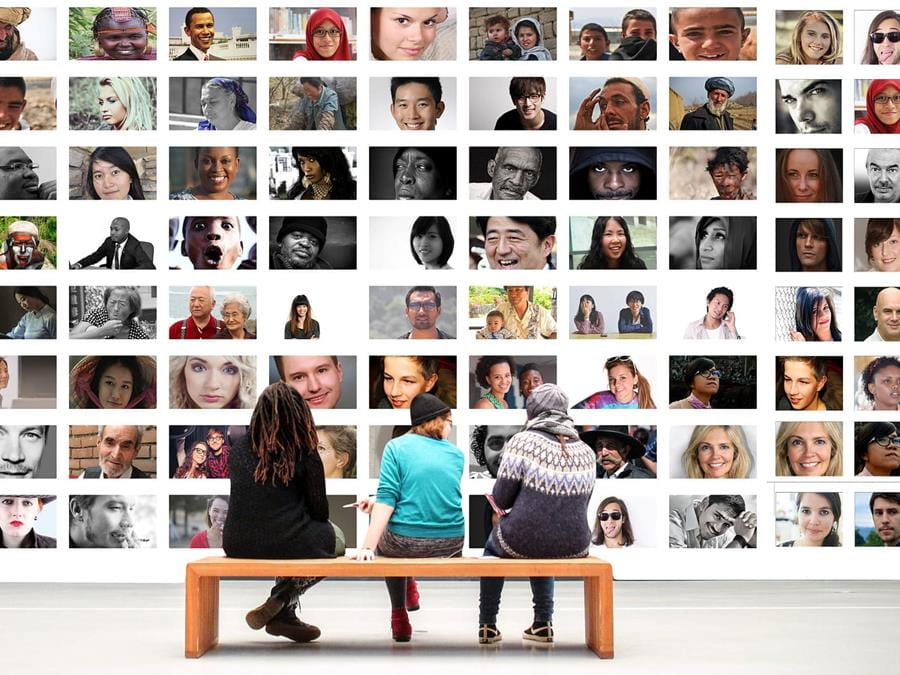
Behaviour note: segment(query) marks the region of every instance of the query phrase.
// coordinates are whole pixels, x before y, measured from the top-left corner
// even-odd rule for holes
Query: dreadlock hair
[[[294,475],[297,458],[302,453],[315,453],[318,441],[311,413],[307,404],[300,394],[286,383],[279,381],[267,387],[260,396],[250,422],[250,442],[252,450],[259,458],[254,474],[254,481],[263,485],[271,480],[273,486],[280,484],[287,486]]]

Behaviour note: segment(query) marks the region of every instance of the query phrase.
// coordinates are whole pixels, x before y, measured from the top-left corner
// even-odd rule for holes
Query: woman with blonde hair
[[[793,30],[789,47],[776,54],[776,63],[794,65],[832,65],[841,63],[841,30],[837,20],[828,12],[818,10],[804,12],[799,18]]]
[[[98,104],[101,123],[97,130],[155,130],[155,102],[148,91],[142,77],[106,77],[98,79]]]
[[[255,387],[256,373],[256,356],[207,356],[170,356],[170,408],[193,409],[253,408],[256,401]]]
[[[842,476],[842,428],[839,422],[783,422],[779,426],[775,442],[776,475],[804,477]]]
[[[606,360],[604,367],[608,374],[609,389],[594,393],[572,407],[576,409],[628,408],[655,409],[656,405],[652,398],[650,383],[640,372],[630,356],[618,356]]]
[[[695,427],[690,437],[687,447],[682,455],[682,463],[686,477],[694,479],[703,478],[747,478],[753,463],[753,459],[745,436],[741,427],[733,425],[704,425]]]

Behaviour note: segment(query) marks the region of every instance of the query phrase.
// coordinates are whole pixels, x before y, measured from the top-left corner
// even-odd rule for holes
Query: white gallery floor
[[[499,623],[504,639],[497,647],[478,647],[476,638],[478,583],[469,581],[421,581],[422,610],[411,614],[414,636],[409,644],[397,645],[390,640],[388,598],[383,585],[374,581],[324,581],[305,597],[301,618],[322,628],[322,637],[315,643],[300,646],[247,628],[243,614],[266,597],[269,585],[260,581],[226,581],[222,583],[219,646],[197,661],[183,659],[183,587],[176,585],[0,584],[0,611],[4,652],[0,664],[1,673],[126,673],[309,674],[351,672],[361,675],[460,673],[573,673],[585,667],[592,673],[842,673],[853,674],[900,673],[900,584],[893,582],[616,582],[616,659],[601,661],[584,647],[581,582],[559,581],[556,590],[556,644],[551,648],[531,647],[518,637],[531,620],[528,582],[507,581]]]

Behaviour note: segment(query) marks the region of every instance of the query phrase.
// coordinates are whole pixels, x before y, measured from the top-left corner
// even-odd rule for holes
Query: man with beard
[[[867,153],[865,165],[869,185],[869,189],[863,192],[857,192],[855,202],[860,203],[895,203],[900,202],[900,149],[894,148],[872,148]]]
[[[195,270],[231,270],[239,262],[243,253],[243,245],[240,228],[240,218],[236,216],[190,216],[183,219],[183,239],[181,249],[182,254],[190,260]]]
[[[797,80],[777,79],[778,95],[781,101],[781,108],[789,116],[791,124],[780,114],[776,119],[776,133],[841,133],[841,108],[842,88],[840,79],[801,79]]]
[[[41,184],[35,169],[39,167],[30,158],[21,147],[0,147],[0,200],[56,200],[56,179]]]
[[[543,158],[541,149],[533,147],[498,147],[493,159],[488,161],[487,172],[491,179],[491,183],[470,183],[470,199],[489,200],[535,200],[540,198],[528,191],[540,181]]]
[[[411,326],[411,331],[397,337],[397,339],[453,339],[454,336],[443,331],[436,326],[436,322],[441,313],[441,294],[432,286],[415,286],[408,291],[405,298],[406,314]]]
[[[270,269],[333,269],[332,265],[320,256],[326,241],[328,224],[326,219],[322,217],[284,217],[276,239],[277,246],[273,246],[270,258]]]
[[[40,241],[38,227],[30,221],[15,221],[9,225],[4,247],[0,256],[0,269],[54,269],[53,265],[48,261],[38,249]]]
[[[649,92],[645,84],[637,78],[612,77],[606,80],[602,88],[595,89],[582,101],[575,119],[574,130],[646,130],[650,114]],[[599,116],[594,121],[593,112],[595,107],[599,107]]]
[[[721,147],[716,149],[713,157],[709,159],[706,167],[718,194],[711,200],[756,200],[755,194],[743,190],[743,183],[747,178],[749,170],[749,159],[747,153],[744,149],[736,147]]]
[[[647,147],[594,147],[590,148],[575,148],[572,156],[570,174],[570,199],[621,200],[651,200],[656,198],[656,149]]]
[[[631,458],[638,458],[644,455],[645,449],[639,441],[628,434],[602,427],[597,429],[584,431],[579,434],[580,438],[595,451],[597,464],[597,477],[601,479],[647,479],[656,478],[653,474],[634,462]]]
[[[69,548],[140,548],[141,542],[136,538],[133,527],[137,519],[137,497],[133,495],[72,495],[69,502],[70,523],[69,528]]]
[[[669,409],[708,409],[712,407],[710,402],[712,397],[719,391],[721,373],[713,360],[705,357],[699,357],[686,364],[683,376],[683,381],[690,389],[690,393],[686,398],[670,403]]]
[[[724,77],[714,77],[706,80],[704,86],[707,92],[708,99],[706,103],[683,117],[680,126],[680,130],[689,130],[730,131],[734,129],[734,122],[732,117],[726,110],[730,98],[734,95],[735,89],[733,81]]]
[[[152,261],[143,248],[140,241],[130,233],[130,222],[125,217],[117,217],[112,220],[110,227],[110,234],[95,252],[71,265],[71,269],[79,269],[93,265],[105,259],[104,267],[111,269],[155,269]]]
[[[874,525],[884,546],[889,547],[895,547],[900,546],[900,493],[882,493],[872,493],[869,502],[870,510]]]
[[[21,40],[19,32],[16,27],[28,19],[31,13],[31,9],[23,7],[0,7],[0,60],[39,60],[33,51],[27,48]]]
[[[133,462],[140,451],[145,430],[145,426],[126,426],[100,425],[97,433],[98,466],[86,468],[78,478],[123,479],[150,479],[151,475],[134,466]]]

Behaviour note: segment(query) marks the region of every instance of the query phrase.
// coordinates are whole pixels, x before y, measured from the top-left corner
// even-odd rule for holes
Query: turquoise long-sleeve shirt
[[[393,533],[407,537],[438,538],[464,536],[465,532],[462,508],[461,482],[465,459],[462,451],[450,442],[416,434],[406,434],[388,442],[383,453],[376,502],[395,507],[387,526]]]

